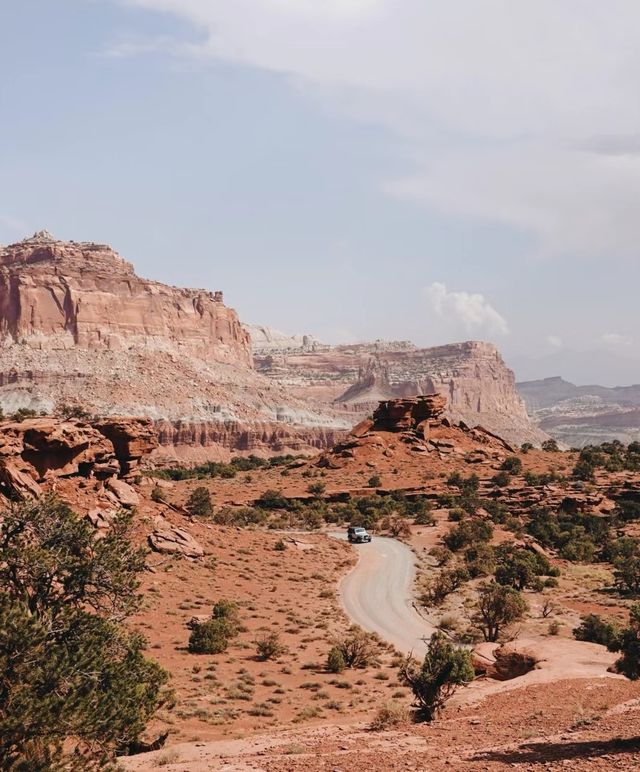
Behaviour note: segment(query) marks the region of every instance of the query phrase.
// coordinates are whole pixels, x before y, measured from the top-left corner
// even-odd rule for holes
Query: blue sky
[[[622,357],[621,379],[640,381],[640,343],[637,296],[640,283],[640,220],[636,213],[640,182],[640,57],[635,40],[640,14],[636,3],[565,0],[513,3],[502,0],[436,0],[60,0],[23,0],[0,5],[0,243],[10,243],[43,226],[62,238],[108,242],[135,265],[139,274],[170,283],[221,289],[243,319],[336,342],[376,338],[409,338],[424,346],[468,338],[493,339],[514,363],[570,350],[589,351],[586,378],[612,383],[611,362]]]

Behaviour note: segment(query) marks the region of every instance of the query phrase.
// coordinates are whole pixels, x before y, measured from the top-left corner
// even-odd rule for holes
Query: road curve
[[[422,657],[427,649],[422,638],[429,638],[435,629],[418,614],[412,604],[413,585],[415,574],[415,558],[413,552],[405,545],[394,539],[382,537],[374,537],[371,543],[354,546],[358,553],[358,563],[340,584],[340,594],[343,607],[352,620],[366,630],[377,633],[403,653]]]

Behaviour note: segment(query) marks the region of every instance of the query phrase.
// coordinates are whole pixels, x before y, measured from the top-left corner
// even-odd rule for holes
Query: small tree
[[[640,604],[634,604],[630,609],[629,626],[621,631],[619,635],[610,643],[608,647],[611,651],[620,652],[622,656],[617,660],[615,664],[617,671],[621,673],[631,680],[638,680],[640,677]]]
[[[213,507],[211,497],[207,488],[203,486],[199,486],[192,491],[186,503],[186,508],[192,515],[200,517],[210,517],[213,513]]]
[[[511,587],[500,585],[492,581],[491,583],[485,583],[480,586],[477,610],[474,615],[473,620],[482,633],[485,640],[493,642],[497,641],[502,631],[511,624],[522,619],[528,608],[527,604],[520,592]]]
[[[400,670],[400,679],[411,688],[421,715],[425,720],[430,721],[437,717],[447,701],[460,686],[467,685],[474,677],[470,651],[457,647],[447,640],[443,633],[437,632],[432,635],[422,666],[410,657],[406,659]]]
[[[550,452],[559,452],[559,447],[557,441],[553,439],[550,439],[543,442],[541,447],[543,451]]]
[[[191,653],[202,654],[218,654],[226,651],[232,636],[231,630],[225,620],[221,619],[210,619],[203,622],[198,622],[192,625],[192,630],[189,639],[188,648]]]
[[[3,513],[0,540],[0,766],[13,770],[88,770],[106,768],[116,752],[136,743],[146,724],[163,702],[163,687],[169,676],[154,662],[144,657],[145,639],[126,630],[120,622],[139,607],[138,574],[144,568],[145,552],[130,542],[131,514],[119,514],[102,538],[98,538],[92,527],[60,501],[50,497],[16,506]]]

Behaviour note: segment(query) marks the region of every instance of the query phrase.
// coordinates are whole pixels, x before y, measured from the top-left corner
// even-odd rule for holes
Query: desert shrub
[[[164,493],[161,487],[157,485],[152,488],[151,494],[151,498],[153,502],[160,503],[165,503]]]
[[[270,510],[283,509],[287,509],[290,504],[289,500],[283,495],[281,491],[273,489],[266,489],[255,503],[257,507]]]
[[[317,482],[309,485],[307,488],[307,492],[315,496],[320,496],[324,493],[326,489],[326,485],[321,482]]]
[[[207,488],[203,486],[199,486],[192,491],[186,503],[186,508],[191,515],[202,517],[210,517],[213,513],[213,507],[210,494]]]
[[[335,641],[334,648],[338,649],[342,656],[346,667],[356,669],[365,668],[371,665],[377,664],[378,658],[378,644],[376,638],[371,634],[354,625],[349,630],[347,634],[341,638]]]
[[[470,579],[470,575],[467,569],[463,567],[457,566],[450,568],[445,568],[438,574],[432,577],[425,583],[421,597],[421,601],[426,607],[442,605],[447,596],[459,588]]]
[[[447,548],[441,545],[437,545],[430,549],[429,554],[435,559],[438,567],[440,567],[447,565],[453,557],[453,553]]]
[[[548,626],[548,635],[553,636],[558,636],[560,629],[560,624],[558,620],[552,620]]]
[[[617,671],[621,673],[631,680],[638,680],[640,677],[640,604],[634,604],[630,609],[628,627],[624,628],[614,640],[610,643],[608,647],[611,651],[620,652],[621,656],[615,663]]]
[[[216,511],[213,517],[213,521],[219,525],[245,527],[255,525],[263,525],[269,517],[266,511],[253,507],[241,506],[243,507],[233,507],[227,506]]]
[[[509,485],[511,478],[509,473],[505,471],[501,471],[493,476],[491,480],[494,485],[499,488],[503,488]]]
[[[521,474],[523,466],[521,459],[516,456],[508,456],[503,462],[501,466],[501,470],[505,471],[512,475],[517,475]]]
[[[11,420],[15,422],[21,422],[27,419],[36,417],[38,413],[34,410],[29,408],[20,408],[11,416]]]
[[[341,673],[346,667],[346,660],[340,647],[336,645],[331,648],[327,656],[327,665],[326,665],[328,672],[335,673]]]
[[[483,542],[465,549],[464,557],[466,568],[471,578],[488,576],[494,572],[496,568],[496,558],[495,551],[488,543]]]
[[[550,452],[559,452],[559,447],[557,441],[553,439],[550,439],[543,442],[541,447],[543,451]]]
[[[477,608],[473,618],[474,624],[480,631],[486,641],[496,642],[499,638],[501,633],[511,624],[522,619],[528,608],[526,601],[517,589],[492,582],[480,586]]]
[[[107,768],[115,753],[135,744],[148,722],[163,702],[163,688],[169,676],[154,662],[144,657],[145,638],[130,632],[120,623],[140,606],[138,574],[144,569],[145,552],[131,544],[132,515],[120,513],[102,538],[97,537],[92,527],[63,503],[50,496],[40,500],[17,505],[2,513],[0,532],[0,673],[0,765],[6,770],[83,770]]]
[[[91,418],[91,414],[79,405],[62,404],[55,410],[64,420],[75,419],[86,421]]]
[[[587,482],[595,482],[595,465],[588,459],[580,457],[573,468],[572,475],[575,478]]]
[[[396,702],[389,701],[379,707],[370,725],[371,731],[381,731],[402,726],[408,723],[410,719],[410,714],[405,706]]]
[[[526,442],[521,445],[521,451],[525,454],[534,449],[534,445],[530,442]]]
[[[509,516],[509,511],[507,506],[500,502],[495,500],[486,500],[482,502],[482,506],[489,515],[492,521],[497,524],[505,523]]]
[[[413,512],[414,518],[414,523],[417,525],[429,526],[434,525],[436,521],[430,505],[422,500],[423,507]]]
[[[274,550],[279,551],[285,551],[287,548],[285,542],[281,539],[279,539],[274,545]]]
[[[589,614],[581,617],[580,625],[573,630],[573,635],[577,640],[597,643],[608,647],[614,643],[617,639],[619,634],[619,626],[613,621],[608,621],[596,614]]]
[[[218,618],[214,618],[201,622],[195,623],[192,628],[188,644],[188,649],[191,653],[202,654],[218,654],[226,651],[230,641],[233,636],[230,627],[224,619]]]
[[[448,515],[448,520],[454,522],[459,522],[465,519],[469,515],[466,511],[460,507],[456,507],[449,510]]]
[[[421,665],[408,657],[400,669],[399,678],[412,689],[421,717],[431,722],[443,708],[446,702],[461,685],[466,685],[474,679],[474,672],[471,662],[471,655],[469,651],[452,645],[441,632],[436,632],[431,637],[427,652]]]
[[[556,515],[544,509],[533,512],[527,525],[527,531],[544,546],[557,549],[562,558],[572,561],[592,562],[599,549],[603,549],[610,539],[609,525],[606,519],[592,514],[576,512],[561,512]]]
[[[256,641],[256,651],[258,658],[264,661],[271,659],[276,659],[287,652],[287,647],[281,641],[278,632],[271,632],[259,637]]]
[[[632,556],[634,557],[618,558],[614,560],[614,578],[616,586],[623,592],[630,595],[635,596],[640,593],[640,556]]]
[[[455,526],[443,537],[443,541],[446,547],[454,552],[464,548],[469,545],[479,542],[486,542],[490,540],[493,534],[493,528],[491,523],[478,518],[474,518],[459,523]]]
[[[368,487],[375,488],[379,487],[381,484],[381,477],[378,475],[373,475],[368,479],[367,483]]]
[[[411,527],[408,521],[401,517],[396,517],[391,519],[388,530],[391,536],[395,538],[407,538],[411,536]]]
[[[540,577],[549,575],[555,571],[545,557],[529,549],[516,547],[509,545],[502,545],[495,550],[498,563],[495,572],[495,579],[499,584],[511,586],[518,590],[523,590],[528,588],[538,591],[542,589],[543,583]]]

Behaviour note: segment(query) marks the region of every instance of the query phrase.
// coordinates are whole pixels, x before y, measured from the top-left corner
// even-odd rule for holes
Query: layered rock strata
[[[171,454],[176,444],[183,459],[205,446],[212,455],[223,457],[235,449],[253,452],[308,452],[332,440],[334,433],[348,429],[350,422],[329,409],[321,412],[253,370],[249,336],[234,310],[224,305],[222,293],[171,287],[136,276],[132,266],[106,245],[57,241],[44,231],[20,243],[0,249],[0,404],[7,415],[23,407],[51,414],[64,405],[77,406],[97,416],[149,416]]]

